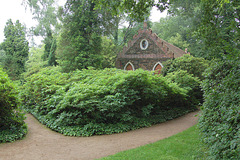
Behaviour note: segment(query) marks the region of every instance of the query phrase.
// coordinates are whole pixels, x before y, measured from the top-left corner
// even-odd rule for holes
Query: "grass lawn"
[[[200,141],[199,132],[196,124],[194,126],[182,132],[163,140],[134,149],[129,150],[117,153],[117,154],[107,157],[100,159],[103,160],[107,160],[111,159],[118,160],[186,160],[201,159],[205,159],[204,156],[204,148]]]

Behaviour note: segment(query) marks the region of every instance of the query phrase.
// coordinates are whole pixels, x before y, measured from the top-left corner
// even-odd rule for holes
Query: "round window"
[[[146,50],[148,47],[148,41],[145,39],[143,39],[140,43],[140,47],[142,50]]]

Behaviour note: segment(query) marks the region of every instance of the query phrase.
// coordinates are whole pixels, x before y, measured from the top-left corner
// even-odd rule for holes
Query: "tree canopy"
[[[31,9],[33,15],[33,19],[35,19],[39,22],[37,26],[32,28],[31,30],[32,34],[36,35],[37,36],[41,36],[44,38],[43,42],[45,45],[45,49],[44,54],[42,58],[48,61],[48,65],[52,66],[53,65],[57,65],[55,54],[56,48],[56,38],[54,38],[53,34],[57,32],[57,28],[58,22],[56,4],[55,0],[23,0],[23,4]]]
[[[164,10],[169,7],[167,6],[171,3],[167,0],[157,0],[159,1],[151,0],[137,0],[139,1],[133,0],[127,0],[129,1],[121,0],[93,0],[94,3],[96,3],[96,8],[100,8],[105,7],[109,10],[111,10],[114,15],[115,13],[115,15],[119,13],[119,11],[125,13],[129,14],[129,16],[140,22],[144,20],[146,14],[149,14],[151,8],[154,6],[158,7],[162,12]]]
[[[17,20],[14,24],[11,19],[9,19],[6,24],[4,31],[5,38],[3,43],[1,44],[1,48],[4,50],[5,54],[4,58],[2,63],[4,68],[8,71],[9,76],[13,79],[18,79],[20,74],[24,72],[25,70],[25,63],[28,57],[28,51],[29,49],[28,42],[26,39],[25,31],[25,27]]]
[[[60,65],[62,66],[64,71],[71,71],[77,69],[82,69],[86,68],[90,66],[94,67],[98,67],[100,64],[101,39],[101,34],[99,24],[99,20],[98,16],[97,11],[94,10],[95,4],[91,2],[82,0],[75,1],[73,0],[68,0],[64,8],[63,13],[64,11],[63,20],[63,30],[60,39],[60,46],[58,52],[58,56]]]

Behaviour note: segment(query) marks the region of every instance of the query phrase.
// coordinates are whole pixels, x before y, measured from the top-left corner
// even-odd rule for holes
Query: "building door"
[[[129,64],[126,66],[126,70],[133,70],[133,68],[131,64]]]
[[[162,69],[162,66],[159,64],[157,64],[154,69],[155,74],[160,74]]]
[[[135,70],[133,64],[130,62],[129,62],[125,65],[124,70],[133,70],[134,71]]]

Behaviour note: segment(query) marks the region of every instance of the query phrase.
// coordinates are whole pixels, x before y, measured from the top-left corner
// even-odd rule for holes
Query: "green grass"
[[[199,132],[196,124],[194,126],[182,132],[163,140],[134,149],[129,150],[117,153],[117,154],[107,157],[100,159],[103,160],[107,160],[111,159],[118,160],[186,160],[201,159],[205,159],[204,157],[204,153],[205,149],[200,141]]]

